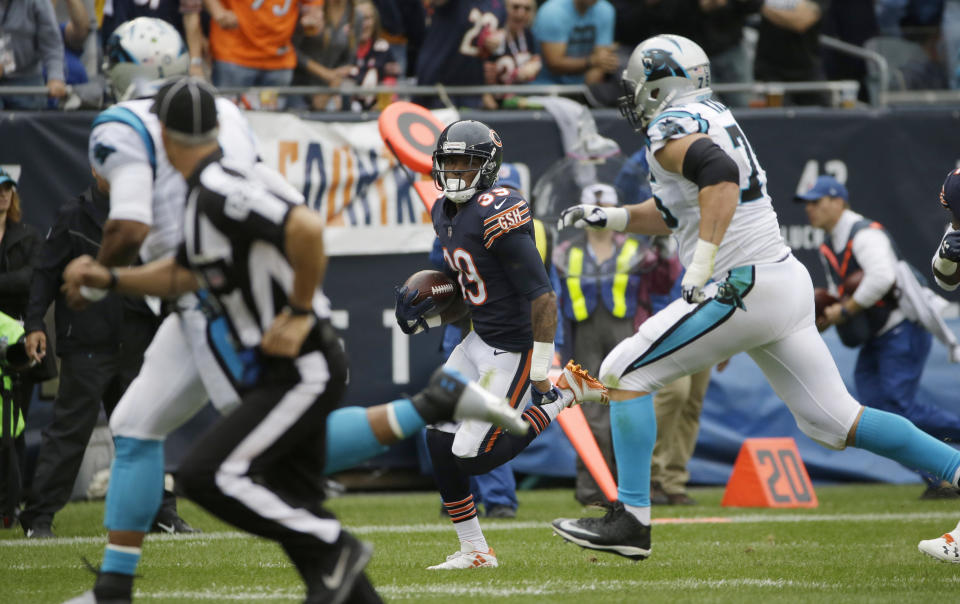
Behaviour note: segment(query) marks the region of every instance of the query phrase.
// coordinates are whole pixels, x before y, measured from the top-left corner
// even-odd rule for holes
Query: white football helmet
[[[710,70],[709,59],[698,44],[680,35],[665,34],[650,38],[638,45],[631,55],[620,80],[625,93],[619,100],[620,111],[638,131],[644,131],[649,123],[668,106],[681,100],[685,102],[709,97],[712,93],[710,89]]]
[[[172,25],[160,19],[149,17],[139,17],[122,24],[111,34],[104,47],[104,71],[108,76],[116,100],[120,101],[153,94],[165,78],[187,74],[189,67],[189,55],[183,39]]]

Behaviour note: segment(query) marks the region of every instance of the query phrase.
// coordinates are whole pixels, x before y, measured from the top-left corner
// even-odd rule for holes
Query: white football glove
[[[715,257],[718,249],[717,245],[702,239],[698,239],[694,252],[692,261],[688,267],[681,282],[682,297],[687,303],[698,304],[704,301],[706,297],[702,289],[713,274]]]
[[[579,228],[589,227],[619,231],[625,231],[629,218],[629,214],[626,208],[612,207],[603,207],[585,204],[578,204],[562,211],[557,226],[558,230],[571,226]]]

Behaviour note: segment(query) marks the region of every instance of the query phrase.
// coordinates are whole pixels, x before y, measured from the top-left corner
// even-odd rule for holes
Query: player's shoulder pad
[[[652,143],[662,142],[672,139],[681,138],[688,135],[700,133],[707,133],[709,129],[709,123],[704,111],[704,107],[697,102],[668,108],[651,121],[647,128],[647,138]]]
[[[481,193],[476,199],[482,221],[482,234],[484,246],[489,249],[496,240],[509,232],[530,223],[532,219],[532,213],[526,201],[520,193],[505,187],[495,187]]]
[[[154,171],[157,164],[157,152],[154,141],[141,117],[126,107],[115,105],[97,114],[91,127],[88,150],[89,160],[99,173],[104,175],[113,167],[131,162],[148,162]]]

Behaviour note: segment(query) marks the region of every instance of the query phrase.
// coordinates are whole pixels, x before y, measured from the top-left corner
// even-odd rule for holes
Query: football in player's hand
[[[425,319],[438,315],[448,308],[455,299],[459,297],[458,289],[455,283],[444,272],[433,270],[421,270],[410,276],[404,284],[410,292],[417,290],[419,293],[413,301],[414,306],[429,297],[433,298],[435,309],[424,315]]]
[[[815,317],[822,317],[824,314],[824,310],[829,306],[838,302],[839,300],[829,293],[827,289],[818,287],[814,289],[815,307]]]
[[[863,270],[858,270],[847,275],[842,284],[841,290],[843,299],[851,297],[858,287],[863,277]]]

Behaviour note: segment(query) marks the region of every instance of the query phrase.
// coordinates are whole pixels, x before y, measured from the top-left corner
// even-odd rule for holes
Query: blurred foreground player
[[[529,206],[516,190],[494,186],[502,161],[502,144],[498,134],[482,122],[468,120],[452,123],[441,133],[433,157],[433,176],[443,195],[432,207],[433,224],[443,250],[447,274],[458,281],[460,293],[471,311],[473,329],[452,352],[444,366],[480,383],[492,394],[509,399],[510,405],[523,410],[531,394],[535,403],[522,413],[532,428],[525,436],[508,435],[488,422],[468,420],[461,423],[436,425],[427,431],[427,444],[440,494],[458,535],[461,548],[442,563],[428,568],[441,570],[498,567],[496,555],[484,539],[470,487],[469,475],[483,474],[515,457],[568,406],[576,402],[606,400],[605,389],[584,371],[569,362],[555,387],[546,377],[553,360],[557,317],[556,298],[536,245]],[[434,308],[432,297],[414,304],[419,291],[397,290],[396,316],[402,330],[410,335],[441,323],[441,317],[426,318]]]
[[[696,43],[677,35],[660,35],[644,41],[633,52],[622,77],[621,111],[645,137],[654,198],[626,209],[579,204],[562,212],[560,227],[594,227],[652,235],[676,235],[685,275],[681,282],[682,296],[647,320],[634,335],[620,343],[603,361],[599,377],[611,390],[611,420],[618,468],[618,504],[603,518],[557,519],[552,526],[564,539],[585,547],[643,560],[650,555],[650,459],[657,433],[652,392],[681,376],[707,368],[741,351],[748,353],[789,408],[803,433],[833,450],[855,445],[956,484],[960,473],[960,452],[922,432],[904,417],[861,406],[845,388],[835,364],[814,323],[814,292],[809,274],[784,243],[766,186],[766,176],[735,118],[725,106],[711,99],[709,59]]]
[[[323,508],[324,441],[329,412],[338,404],[346,382],[346,356],[329,322],[330,304],[321,288],[326,266],[321,217],[311,209],[270,190],[251,166],[225,158],[218,142],[218,109],[213,90],[198,80],[183,77],[161,88],[151,108],[158,116],[164,148],[173,167],[188,180],[183,240],[175,255],[135,268],[111,270],[86,255],[70,263],[64,273],[64,290],[78,294],[81,287],[92,287],[132,295],[178,296],[204,288],[211,311],[217,314],[217,360],[238,369],[232,375],[242,395],[239,406],[204,434],[184,459],[175,478],[185,494],[221,519],[254,534],[278,541],[295,565],[307,585],[307,602],[380,601],[362,572],[373,550],[344,531],[332,513]],[[403,405],[390,407],[400,431],[409,436],[426,422],[448,419],[469,407],[516,430],[525,429],[517,413],[499,401],[500,414],[489,398],[451,373],[438,373],[425,390]],[[340,432],[375,430],[378,422],[340,422]],[[340,454],[330,451],[332,461]]]

